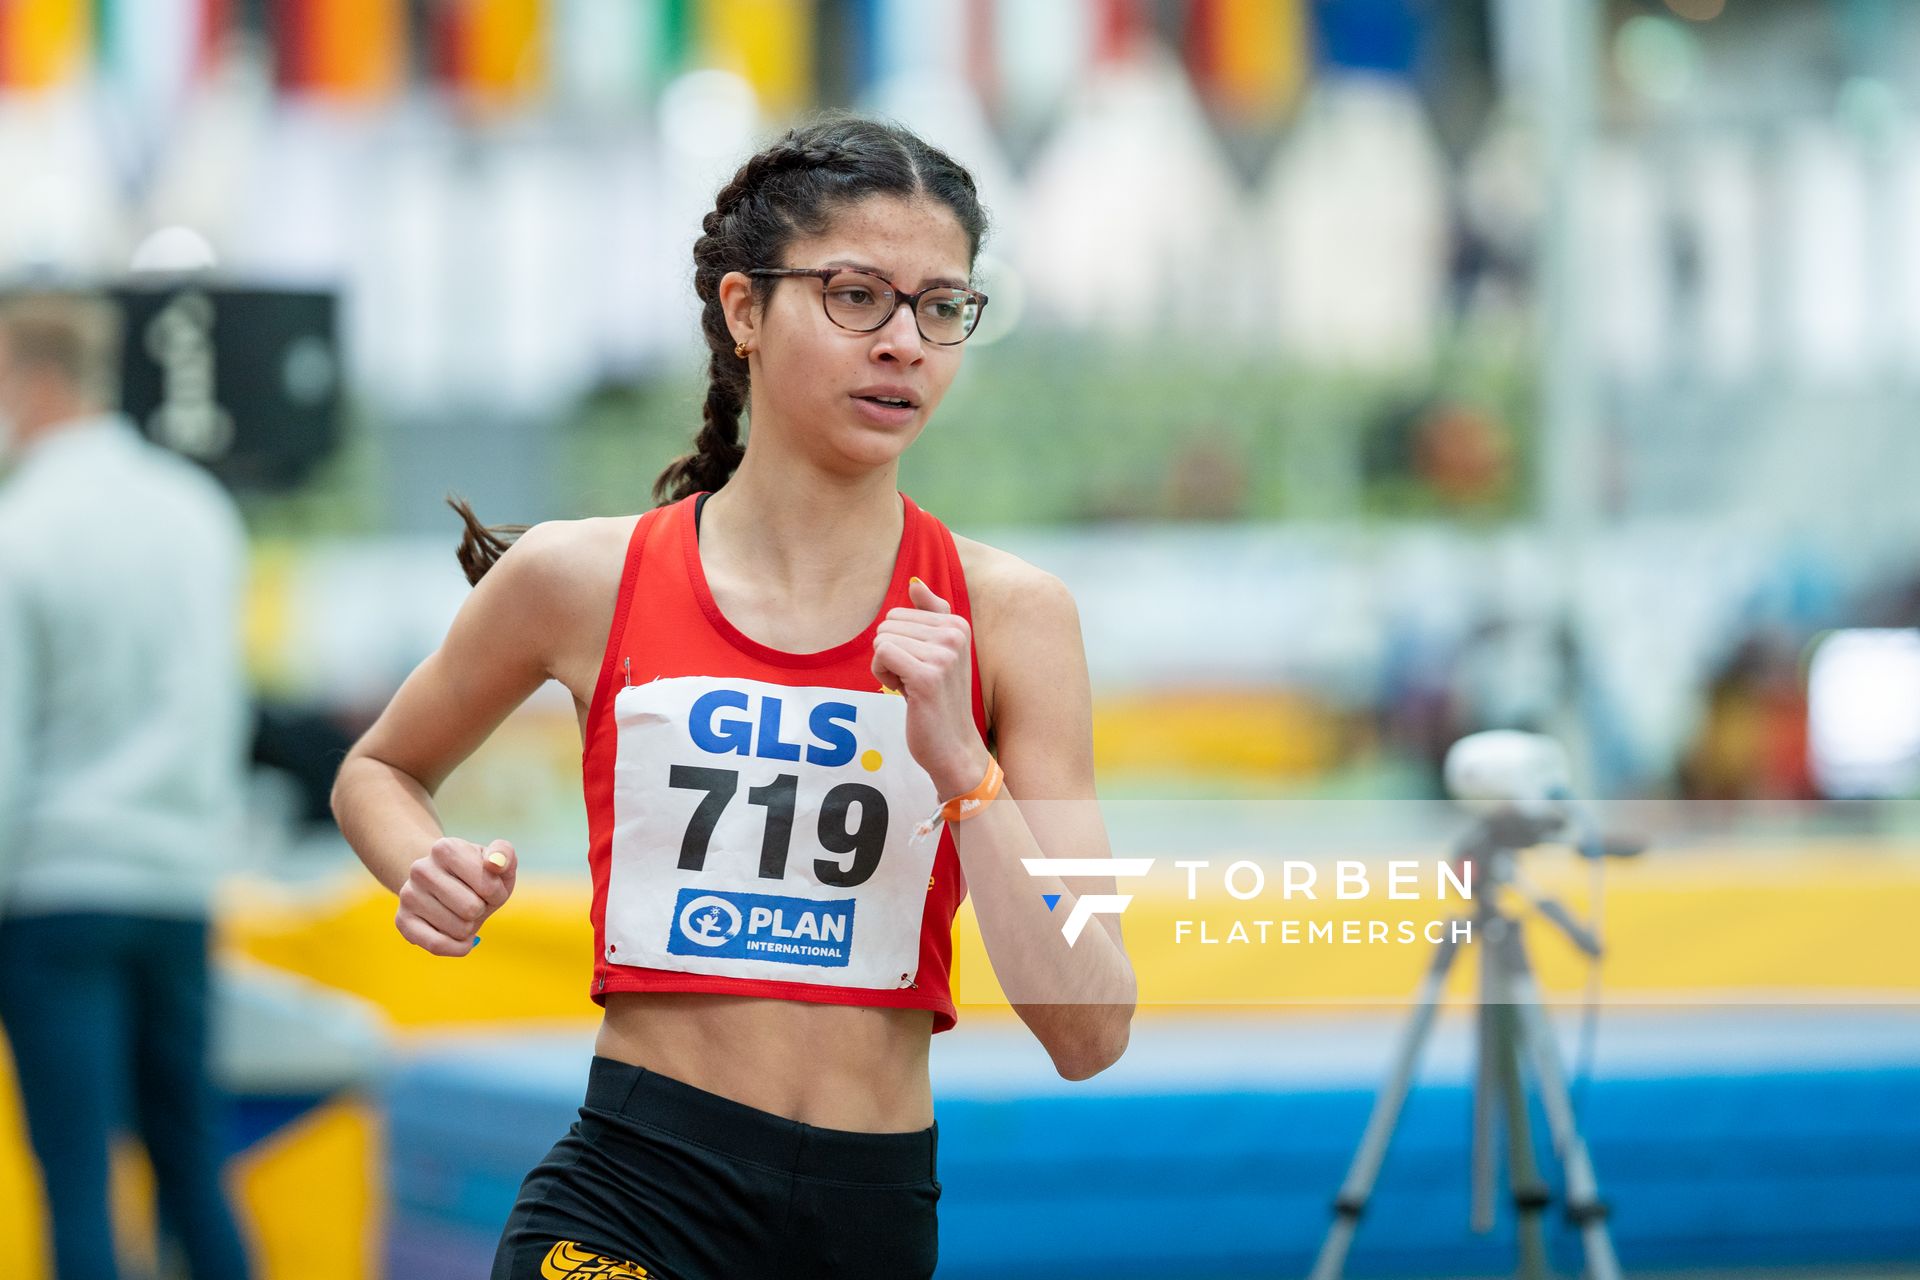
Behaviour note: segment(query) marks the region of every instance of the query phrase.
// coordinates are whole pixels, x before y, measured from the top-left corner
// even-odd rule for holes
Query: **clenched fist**
[[[907,702],[907,735],[910,754],[932,778],[942,800],[978,786],[987,769],[988,753],[972,717],[971,630],[968,620],[952,613],[951,605],[917,577],[910,580],[909,595],[913,608],[891,608],[875,632],[871,671],[884,687],[901,691]]]
[[[399,892],[395,926],[407,941],[437,956],[464,956],[474,947],[479,926],[505,903],[513,891],[518,860],[511,843],[499,839],[484,847],[451,836],[435,841],[426,856],[414,861]]]

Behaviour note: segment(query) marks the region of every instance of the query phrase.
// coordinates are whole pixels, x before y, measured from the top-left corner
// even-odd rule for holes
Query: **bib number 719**
[[[847,781],[831,788],[820,806],[817,835],[821,848],[831,854],[852,854],[851,863],[816,858],[813,869],[823,885],[851,889],[867,881],[876,870],[884,848],[889,820],[885,795],[875,787]],[[670,770],[669,787],[705,791],[683,836],[678,864],[681,871],[703,870],[712,837],[722,815],[738,789],[740,776],[736,770],[674,764]],[[768,812],[762,839],[758,874],[765,879],[784,880],[791,843],[799,776],[783,772],[770,784],[749,788],[748,803],[765,806]],[[850,812],[857,803],[860,810],[858,825],[849,825]]]

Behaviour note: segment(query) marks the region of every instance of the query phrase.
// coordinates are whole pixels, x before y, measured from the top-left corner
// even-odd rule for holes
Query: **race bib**
[[[921,925],[939,835],[915,838],[914,828],[939,805],[932,781],[907,750],[905,698],[833,687],[795,687],[742,679],[702,676],[665,678],[621,689],[615,699],[614,821],[605,923],[606,959],[612,963],[697,973],[863,988],[908,988],[917,977]]]

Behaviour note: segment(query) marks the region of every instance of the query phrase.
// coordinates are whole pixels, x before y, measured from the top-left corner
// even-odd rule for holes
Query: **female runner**
[[[661,474],[654,509],[636,516],[543,523],[511,541],[467,518],[460,559],[476,585],[439,649],[419,666],[343,764],[333,794],[340,827],[372,873],[398,894],[398,932],[433,955],[461,957],[515,886],[515,849],[445,835],[431,797],[450,771],[547,678],[572,691],[581,728],[593,887],[594,999],[605,1007],[580,1118],[527,1178],[498,1245],[493,1280],[581,1275],[713,1280],[765,1276],[892,1280],[931,1276],[936,1261],[936,1138],[928,1067],[930,1034],[952,1027],[951,919],[970,889],[996,977],[1063,1077],[1091,1077],[1122,1054],[1134,1005],[1134,979],[1112,916],[1067,944],[1061,927],[1079,893],[1112,893],[1113,878],[1029,875],[1021,858],[1106,854],[1092,778],[1088,678],[1074,602],[1058,580],[1006,553],[954,534],[896,489],[898,462],[944,397],[985,298],[967,286],[987,221],[967,170],[904,128],[838,114],[794,130],[746,162],[719,194],[693,252],[711,375],[695,449]]]

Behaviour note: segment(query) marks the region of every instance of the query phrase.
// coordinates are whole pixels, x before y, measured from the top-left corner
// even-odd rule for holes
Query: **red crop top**
[[[697,519],[704,492],[645,513],[631,536],[605,655],[586,724],[583,758],[596,953],[592,997],[623,991],[680,991],[756,995],[816,1002],[933,1010],[935,1033],[955,1025],[950,982],[952,919],[967,892],[950,830],[917,839],[913,830],[943,799],[906,747],[905,698],[884,692],[870,671],[874,631],[889,609],[909,606],[908,579],[918,575],[962,617],[970,617],[968,594],[951,533],[902,493],[903,534],[882,607],[859,635],[828,650],[796,655],[755,642],[731,625],[714,602],[699,557]],[[984,738],[986,725],[976,653],[972,661],[973,716]]]

